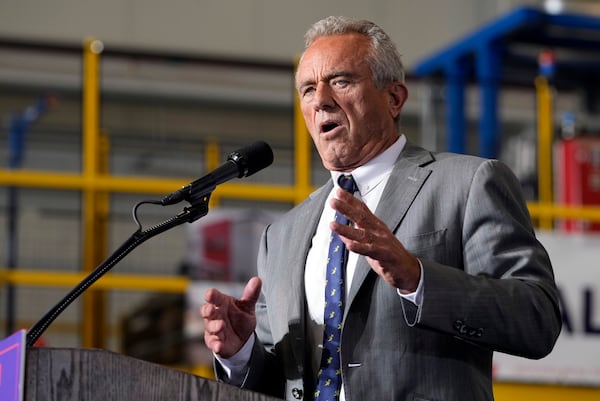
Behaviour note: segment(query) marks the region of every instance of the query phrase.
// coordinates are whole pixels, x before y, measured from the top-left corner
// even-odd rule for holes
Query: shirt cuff
[[[225,374],[226,374],[228,379],[227,383],[238,386],[242,384],[247,372],[249,363],[254,345],[255,341],[255,336],[253,333],[238,352],[229,358],[222,358],[213,353],[214,357],[221,365]]]
[[[422,305],[423,297],[423,289],[424,277],[423,266],[420,260],[417,259],[419,264],[420,270],[420,279],[416,290],[412,293],[402,294],[398,288],[397,292],[399,296],[409,301],[419,307]]]

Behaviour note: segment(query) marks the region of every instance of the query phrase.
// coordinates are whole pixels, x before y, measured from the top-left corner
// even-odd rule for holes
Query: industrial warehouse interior
[[[332,14],[372,20],[389,33],[401,52],[409,95],[401,114],[401,132],[412,142],[431,150],[469,154],[504,161],[518,177],[539,239],[550,255],[560,296],[563,327],[552,354],[535,361],[495,352],[493,364],[495,400],[600,400],[600,94],[600,1],[539,0],[369,1],[290,2],[273,0],[179,1],[122,1],[86,2],[5,1],[0,8],[0,334],[1,339],[35,324],[95,269],[108,263],[106,270],[40,333],[36,347],[104,350],[213,380],[213,356],[204,343],[204,326],[200,311],[206,289],[215,287],[240,297],[246,280],[255,275],[259,241],[265,227],[306,198],[329,179],[302,119],[294,84],[295,69],[304,48],[303,34],[313,22]],[[234,151],[261,140],[273,148],[274,164],[250,176],[218,185],[207,197],[202,217],[166,228],[162,225],[187,210],[180,204],[161,206],[159,201],[166,195],[218,168]],[[139,241],[139,232],[151,234]]]

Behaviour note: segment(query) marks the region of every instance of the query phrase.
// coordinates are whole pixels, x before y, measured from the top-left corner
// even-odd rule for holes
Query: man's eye
[[[342,87],[340,88],[346,87],[349,83],[349,81],[347,80],[340,79],[333,81],[333,86],[338,87]]]
[[[314,87],[309,87],[305,88],[302,92],[302,95],[305,96],[312,93],[315,90]]]

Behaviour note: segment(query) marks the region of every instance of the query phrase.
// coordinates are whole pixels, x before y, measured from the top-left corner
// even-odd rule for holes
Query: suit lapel
[[[299,251],[289,252],[290,257],[288,266],[286,268],[291,284],[291,288],[286,288],[286,294],[285,299],[289,300],[287,315],[293,318],[303,316],[305,303],[304,276],[307,255],[320,218],[325,201],[333,185],[329,183],[312,193],[306,201],[300,207],[296,221],[301,223],[295,225],[289,240],[281,239],[287,242],[286,246],[297,248],[303,247]]]
[[[284,324],[287,322],[287,327],[279,327],[283,333],[287,332],[289,336],[288,342],[292,352],[294,361],[292,362],[299,376],[291,375],[299,378],[304,375],[304,366],[306,355],[305,308],[306,304],[305,300],[304,275],[307,255],[322,212],[323,205],[332,187],[331,182],[315,191],[299,208],[295,221],[300,223],[295,225],[289,238],[281,239],[281,245],[300,249],[296,252],[288,252],[290,258],[285,268],[286,283],[289,278],[289,285],[282,287],[280,297],[282,301],[281,314],[282,319],[273,319]]]
[[[392,232],[396,232],[403,218],[415,199],[418,193],[432,171],[423,167],[434,161],[433,154],[408,142],[395,164],[376,210],[374,214],[387,224]],[[351,305],[357,293],[367,276],[372,270],[364,257],[359,257],[354,275],[347,305]]]
[[[289,252],[290,257],[288,266],[286,267],[291,283],[291,287],[286,290],[286,299],[291,300],[288,304],[288,316],[296,317],[303,313],[305,301],[304,280],[304,275],[306,260],[315,231],[318,224],[324,203],[331,189],[332,185],[326,185],[313,192],[301,206],[297,217],[295,221],[301,224],[295,224],[290,238],[281,240],[287,242],[286,246],[297,248],[303,247],[297,252]]]

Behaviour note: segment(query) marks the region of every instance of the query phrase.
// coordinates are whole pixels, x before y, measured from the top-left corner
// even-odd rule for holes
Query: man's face
[[[400,82],[393,83],[382,89],[376,89],[366,57],[369,47],[368,39],[358,33],[320,37],[306,50],[298,67],[296,85],[299,93],[301,108],[306,124],[324,165],[328,170],[341,171],[349,171],[367,162],[391,145],[399,137],[394,119],[399,113],[406,98],[406,89]]]

